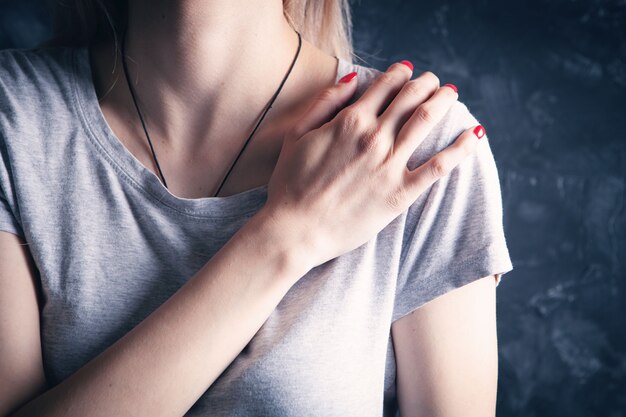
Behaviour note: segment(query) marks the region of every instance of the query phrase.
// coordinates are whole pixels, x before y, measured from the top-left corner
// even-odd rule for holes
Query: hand
[[[412,171],[407,168],[408,159],[420,143],[447,112],[458,98],[456,91],[448,87],[439,87],[439,80],[432,72],[426,72],[411,81],[412,69],[401,63],[395,63],[375,80],[357,101],[349,106],[343,107],[356,91],[356,79],[330,87],[319,94],[303,116],[286,135],[276,166],[268,184],[268,199],[262,210],[284,230],[299,236],[311,266],[316,266],[356,248],[368,241],[405,210],[434,182],[447,174],[475,149],[478,140],[470,128],[463,132],[452,144]]]

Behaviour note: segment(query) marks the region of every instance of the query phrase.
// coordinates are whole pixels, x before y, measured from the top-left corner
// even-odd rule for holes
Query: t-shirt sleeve
[[[496,286],[500,283],[501,276],[513,269],[504,235],[502,201],[498,174],[487,134],[480,139],[476,151],[465,159],[447,175],[430,186],[407,210],[392,321],[399,319],[428,302],[448,292],[478,279],[491,275],[496,275]],[[464,130],[479,123],[464,103],[457,101],[431,133],[416,150],[408,162],[408,167],[412,170],[455,141]]]
[[[19,101],[11,97],[10,90],[11,86],[17,85],[14,76],[17,73],[13,56],[18,50],[3,49],[0,53],[0,230],[9,232],[24,238],[24,233],[20,221],[17,205],[16,189],[12,175],[12,168],[11,163],[12,155],[8,140],[10,134],[7,130],[11,123],[14,113],[14,109],[13,105]]]
[[[0,126],[0,230],[9,232],[17,235],[24,239],[24,233],[16,215],[17,209],[15,200],[14,189],[12,185],[10,174],[10,169],[8,151],[5,140],[4,133]]]
[[[23,239],[24,235],[23,231],[9,207],[7,202],[3,195],[0,195],[0,231],[6,231],[15,234],[19,236]]]
[[[10,200],[14,200],[5,192],[5,186],[8,179],[8,173],[3,161],[0,158],[0,230],[12,233],[19,236],[23,239],[24,237],[24,232],[15,215],[14,204],[11,204]]]

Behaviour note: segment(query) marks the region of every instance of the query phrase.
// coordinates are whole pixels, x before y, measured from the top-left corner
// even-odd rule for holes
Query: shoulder
[[[26,49],[15,48],[0,50],[0,107],[5,111],[8,106],[27,105],[35,105],[41,102],[42,96],[56,93],[66,86],[73,67],[73,53],[76,49],[69,47],[43,47]]]
[[[471,111],[466,103],[459,99],[455,101],[439,122],[433,128],[419,146],[409,160],[409,166],[411,169],[425,162],[429,157],[442,150],[449,145],[465,130],[470,127],[481,123]],[[374,81],[379,76],[384,72],[374,67],[346,62],[342,63],[344,72],[357,71],[358,86],[355,94],[351,101],[351,104],[360,97]],[[413,79],[423,72],[427,71],[427,69],[422,70],[416,69],[414,73]],[[488,142],[488,138],[486,135],[482,140],[484,143]],[[482,147],[489,148],[488,144]]]
[[[47,130],[53,120],[63,118],[62,110],[67,109],[72,97],[71,77],[74,62],[73,57],[74,48],[66,47],[42,47],[38,48],[22,49],[17,48],[0,50],[0,132],[7,136],[23,133],[34,132],[39,132],[41,128]]]
[[[35,83],[44,76],[54,72],[62,71],[66,71],[71,68],[71,59],[74,48],[68,47],[41,47],[37,48],[10,48],[0,50],[0,79],[5,84],[8,82],[21,82],[15,87],[20,87]]]

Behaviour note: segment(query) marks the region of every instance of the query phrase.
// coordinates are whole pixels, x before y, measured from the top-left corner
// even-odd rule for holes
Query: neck
[[[282,0],[180,0],[176,1],[158,0],[130,0],[129,5],[128,28],[126,40],[126,58],[130,78],[137,95],[138,102],[150,131],[174,151],[177,145],[192,149],[206,139],[206,135],[198,135],[200,130],[206,131],[218,126],[221,120],[248,120],[251,124],[277,88],[293,60],[298,41],[296,33],[283,16]],[[290,78],[294,77],[303,60],[305,45],[303,41],[302,51]],[[288,92],[286,84],[277,102]],[[190,120],[193,116],[200,120]]]
[[[248,0],[244,1],[222,0],[180,0],[176,1],[162,0],[154,1],[136,0],[129,3],[128,38],[127,53],[138,62],[139,71],[149,67],[151,79],[158,81],[162,87],[171,88],[177,95],[187,97],[196,95],[219,94],[223,86],[244,82],[247,74],[262,71],[267,74],[280,72],[279,63],[287,63],[294,53],[297,40],[295,32],[288,24],[283,14],[281,0]]]

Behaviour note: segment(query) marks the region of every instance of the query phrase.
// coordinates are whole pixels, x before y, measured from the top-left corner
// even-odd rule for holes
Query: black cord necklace
[[[247,139],[244,145],[230,167],[223,179],[214,197],[218,195],[228,176],[249,142],[275,101],[288,78],[298,58],[301,49],[302,41],[300,33],[296,30],[298,37],[298,47],[293,60],[287,72],[275,93],[264,110],[256,125]],[[141,112],[137,103],[134,90],[128,74],[128,71],[126,63],[125,44],[126,38],[126,30],[124,30],[121,42],[121,50],[123,67],[128,86],[130,92],[139,117],[151,149],[154,160],[162,180],[164,186],[168,188],[159,164],[151,141]]]

